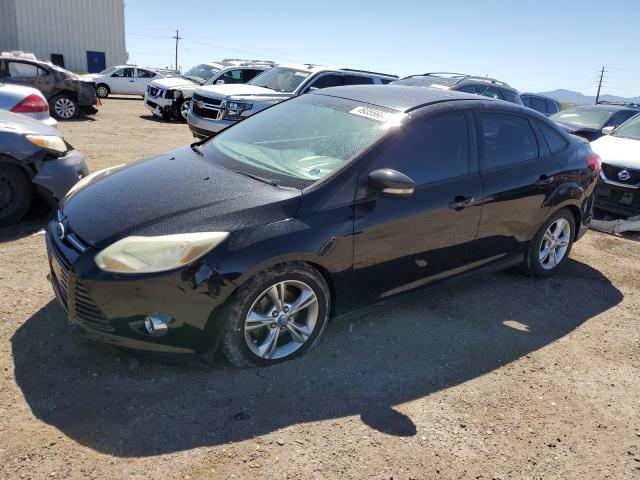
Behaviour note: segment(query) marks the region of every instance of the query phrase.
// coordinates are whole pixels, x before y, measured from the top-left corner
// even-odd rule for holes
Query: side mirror
[[[216,85],[220,85],[225,84],[225,81],[220,79],[221,80],[217,80],[216,83]]]
[[[319,88],[317,87],[311,86],[310,88],[309,86],[308,92],[313,92],[319,90]]]
[[[616,127],[612,126],[607,126],[602,129],[602,133],[605,135],[609,135],[614,131]]]
[[[384,169],[373,170],[368,176],[368,188],[384,197],[397,198],[407,198],[413,195],[415,187],[415,182],[410,178],[402,173],[392,169]]]

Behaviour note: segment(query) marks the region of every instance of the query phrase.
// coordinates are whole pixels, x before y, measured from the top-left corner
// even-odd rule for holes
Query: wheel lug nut
[[[279,312],[275,310],[272,313],[272,317],[274,317],[274,318],[278,316],[279,314]]]
[[[284,312],[287,313],[289,310],[289,308],[285,306],[284,308]]]
[[[272,323],[270,326],[272,328],[274,328],[278,325],[276,323]]]

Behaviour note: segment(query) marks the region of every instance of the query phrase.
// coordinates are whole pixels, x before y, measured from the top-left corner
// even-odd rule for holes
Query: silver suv
[[[290,65],[280,65],[266,71],[244,85],[216,85],[196,87],[188,114],[189,127],[196,138],[205,138],[213,135],[232,124],[283,100],[322,88],[350,85],[375,84],[386,84],[398,79],[397,76],[352,69],[339,69],[309,64],[294,64]]]
[[[272,61],[232,59],[225,59],[219,62],[200,64],[183,74],[173,77],[155,80],[148,85],[145,94],[145,105],[155,116],[159,116],[167,120],[173,118],[180,120],[186,120],[193,91],[199,86],[245,83],[274,65]]]

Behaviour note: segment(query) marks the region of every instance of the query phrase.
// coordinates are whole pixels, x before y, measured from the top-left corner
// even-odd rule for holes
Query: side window
[[[12,78],[28,78],[41,76],[45,76],[47,73],[45,70],[34,64],[23,62],[8,61],[8,76]]]
[[[344,75],[343,78],[343,85],[369,85],[374,84],[374,80],[370,77],[351,75]]]
[[[546,111],[549,114],[553,114],[558,112],[559,111],[557,103],[553,101],[547,100],[546,101],[547,108]]]
[[[530,107],[530,98],[532,98],[528,95],[521,95],[521,99],[524,105],[528,107]]]
[[[478,85],[477,88],[477,93],[480,95],[496,99],[502,99],[501,95],[498,89],[491,86]]]
[[[258,75],[264,71],[262,70],[250,69],[246,69],[242,71],[242,79],[243,83],[245,83],[251,80]]]
[[[380,78],[380,80],[381,84],[385,85],[390,83],[395,80],[394,79],[384,78]]]
[[[510,90],[504,89],[500,90],[504,99],[505,100],[512,103],[518,103],[517,100],[517,94],[514,92]]]
[[[311,83],[309,87],[312,88],[318,88],[318,89],[331,87],[338,86],[342,86],[342,76],[333,74],[327,74],[323,75]]]
[[[117,70],[110,76],[120,78],[125,77],[129,78],[134,76],[134,69],[132,68],[123,68],[118,70]]]
[[[221,78],[225,84],[232,84],[243,83],[243,71],[238,69],[236,70],[231,70],[224,73]]]
[[[153,78],[156,74],[153,72],[146,70],[138,68],[137,71],[137,77],[140,78]]]
[[[454,113],[417,121],[395,135],[389,137],[388,142],[377,157],[375,168],[394,168],[407,175],[419,185],[468,174],[470,167],[469,128],[466,113]]]
[[[482,164],[483,169],[495,168],[537,158],[539,156],[537,140],[533,130],[527,119],[523,117],[508,114],[496,113],[483,113],[478,113],[482,132],[481,138]]]
[[[547,144],[549,148],[552,153],[556,153],[566,148],[568,144],[562,135],[557,132],[552,128],[540,122],[537,122],[538,127]]]
[[[467,93],[476,94],[477,93],[477,89],[476,86],[472,85],[466,85],[464,86],[460,86],[462,87],[455,89],[458,91]]]
[[[545,100],[539,97],[533,96],[531,97],[530,98],[530,108],[531,108],[541,113],[546,113],[546,109],[547,109]]]
[[[623,111],[615,114],[609,121],[606,126],[612,126],[616,127],[620,125],[638,113],[637,111]]]

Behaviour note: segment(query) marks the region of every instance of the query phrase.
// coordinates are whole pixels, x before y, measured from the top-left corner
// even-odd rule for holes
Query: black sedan
[[[49,223],[46,234],[53,288],[69,319],[91,337],[124,348],[170,353],[200,353],[221,348],[231,363],[240,366],[267,365],[300,355],[316,344],[330,317],[456,276],[519,265],[532,276],[549,277],[566,263],[573,242],[585,232],[592,216],[593,193],[600,166],[588,143],[565,133],[545,117],[525,107],[458,92],[408,86],[355,86],[325,89],[284,102],[255,115],[208,140],[120,168],[104,171],[83,182],[61,204],[57,218]]]

